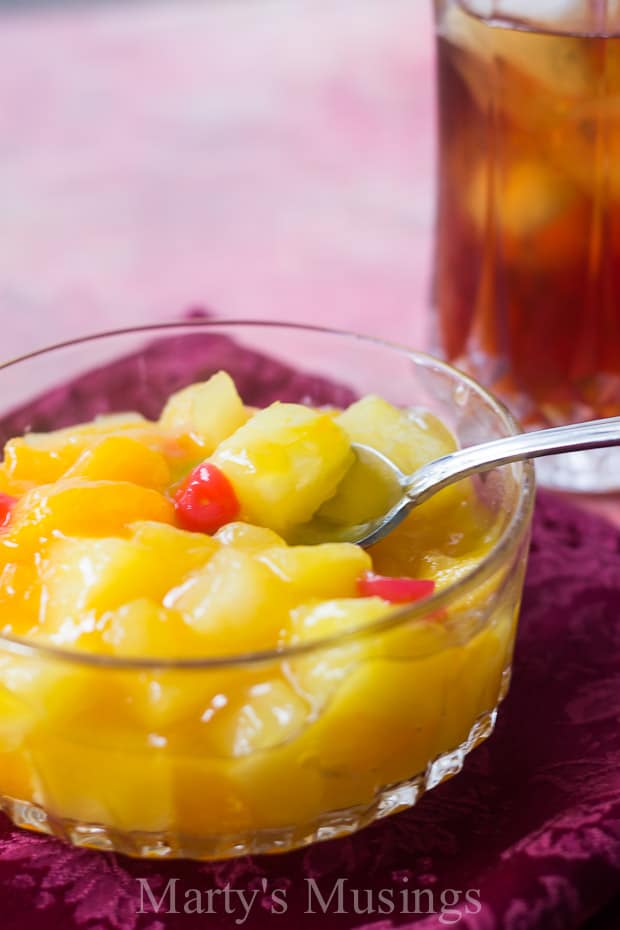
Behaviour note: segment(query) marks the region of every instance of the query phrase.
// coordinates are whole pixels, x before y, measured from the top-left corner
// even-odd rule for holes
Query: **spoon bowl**
[[[408,476],[394,462],[377,450],[367,445],[353,443],[352,447],[357,457],[357,465],[368,472],[368,479],[381,483],[382,496],[387,505],[384,513],[369,521],[354,525],[340,524],[319,515],[299,529],[293,542],[313,544],[324,542],[349,542],[368,548],[386,536],[402,522],[412,509],[453,483],[473,475],[517,462],[544,456],[620,445],[620,416],[518,434],[461,449],[427,463]]]

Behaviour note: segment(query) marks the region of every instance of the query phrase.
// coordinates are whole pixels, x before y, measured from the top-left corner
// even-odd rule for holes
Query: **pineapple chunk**
[[[332,497],[354,459],[346,433],[329,415],[316,412],[300,405],[276,403],[258,413],[217,448],[211,459],[229,478],[239,498],[243,518],[286,535],[286,531],[309,520],[323,502]]]
[[[245,799],[247,783],[239,778],[238,766],[231,766],[228,761],[205,758],[203,754],[194,752],[180,755],[174,760],[173,779],[174,824],[187,824],[195,836],[238,835],[256,831],[255,811]]]
[[[272,530],[241,522],[230,522],[217,531],[214,538],[223,545],[252,553],[279,546],[286,546],[285,541]]]
[[[148,420],[141,414],[136,411],[123,411],[114,413],[105,413],[99,414],[89,423],[84,424],[82,428],[86,429],[90,428],[99,432],[105,432],[114,434],[122,430],[134,430],[134,429],[152,425],[152,421]]]
[[[67,477],[82,477],[93,480],[128,481],[144,487],[162,490],[169,484],[171,479],[169,467],[163,455],[131,437],[119,435],[105,438],[91,449],[85,451],[67,472]]]
[[[447,636],[440,623],[403,623],[380,632],[346,638],[332,646],[290,658],[287,662],[291,683],[312,702],[319,719],[307,732],[305,750],[322,772],[374,778],[380,764],[381,778],[387,770],[394,781],[406,777],[406,773],[393,774],[388,764],[409,766],[411,752],[414,761],[409,773],[423,767],[433,755],[429,748],[442,715],[443,685],[454,658],[446,648]],[[291,612],[292,628],[291,643],[304,643],[363,628],[402,609],[388,606],[379,597],[353,600],[341,599],[302,606]],[[415,655],[420,661],[401,661]]]
[[[249,416],[231,378],[227,373],[220,371],[204,383],[193,384],[174,394],[168,401],[160,417],[161,426],[175,433],[187,433],[202,446],[211,451],[223,440],[244,424]]]
[[[11,439],[6,443],[4,451],[4,466],[9,477],[15,480],[30,481],[41,484],[48,483],[58,480],[73,465],[80,455],[83,447],[78,442],[61,444],[56,448],[46,448],[31,443],[27,437]]]
[[[319,650],[291,657],[287,662],[290,680],[299,691],[310,700],[317,712],[324,708],[337,690],[353,669],[369,655],[369,646],[363,637],[355,638],[351,637]],[[361,628],[394,611],[378,598],[367,598],[353,599],[341,598],[322,602],[316,601],[303,604],[291,611],[289,628],[287,632],[287,644],[298,645],[331,638]]]
[[[212,539],[200,536],[195,540],[191,534],[160,524],[143,524],[136,527],[132,539],[108,538],[89,538],[56,540],[50,545],[47,558],[40,571],[43,595],[40,616],[49,631],[57,630],[65,643],[70,636],[79,637],[81,630],[80,618],[91,613],[97,614],[118,609],[135,599],[144,598],[161,601],[167,592],[192,570],[206,564],[217,547]],[[150,652],[148,644],[144,643],[146,651]]]
[[[295,645],[324,639],[354,630],[359,630],[383,616],[387,616],[399,609],[388,606],[381,598],[374,597],[370,598],[336,598],[321,602],[310,602],[301,605],[291,611],[291,627],[287,639],[290,644]]]
[[[85,720],[90,728],[110,711],[111,697],[117,697],[116,682],[111,679],[108,670],[100,670],[77,663],[69,663],[58,660],[49,660],[36,655],[12,656],[0,656],[0,689],[4,695],[9,694],[22,705],[25,717],[30,719],[37,732],[54,733],[59,722],[62,733],[75,733],[73,725],[78,718]]]
[[[137,521],[128,527],[133,541],[147,548],[151,554],[157,561],[158,572],[174,574],[178,577],[204,565],[219,547],[214,538],[206,534],[186,531],[167,524],[154,521]]]
[[[106,613],[102,619],[102,638],[114,654],[127,657],[148,657],[168,659],[177,658],[196,658],[201,656],[201,638],[183,619],[178,612],[161,606],[147,597],[142,597],[123,604],[116,609]]]
[[[442,720],[451,667],[450,659],[440,654],[416,662],[372,659],[360,662],[344,677],[331,697],[329,708],[308,732],[308,754],[321,772],[343,777],[351,776],[363,784],[368,783],[369,794],[380,784],[400,781],[424,770],[429,760],[436,756],[437,734]]]
[[[406,473],[411,473],[423,464],[455,450],[456,443],[451,433],[437,418],[427,412],[399,409],[378,396],[370,395],[358,401],[337,417],[336,421],[345,431],[352,442],[363,444],[379,451]],[[381,480],[381,474],[370,472],[369,467],[356,462],[335,497],[320,509],[321,516],[334,522],[354,525],[381,516],[394,502],[394,489],[388,482]]]
[[[43,731],[33,740],[29,751],[40,785],[38,793],[46,807],[63,813],[66,817],[78,822],[113,824],[118,831],[154,833],[168,830],[176,823],[172,784],[172,765],[169,755],[150,746],[147,752],[141,747],[110,745],[102,745],[100,732],[97,740],[61,740]]]
[[[412,472],[426,462],[455,451],[456,443],[452,434],[442,422],[430,413],[418,411],[412,408],[400,409],[377,396],[369,395],[352,405],[336,418],[337,423],[344,429],[351,441],[368,445],[378,450],[405,472]]]
[[[11,489],[15,486],[15,482],[11,479],[6,465],[6,461],[2,461],[0,464],[0,493],[7,494],[11,494]]]
[[[26,637],[37,626],[40,606],[40,583],[34,559],[29,559],[24,562],[14,561],[10,558],[13,554],[11,547],[5,547],[0,542],[0,627],[3,633]]]
[[[81,620],[89,620],[88,614],[92,611],[110,610],[139,595],[148,583],[143,554],[138,547],[127,540],[111,538],[58,539],[50,544],[48,558],[41,567],[40,574],[43,595],[39,619],[48,632],[55,632],[64,645],[80,636]]]
[[[373,567],[370,556],[361,548],[351,544],[343,543],[308,546],[301,546],[268,548],[256,557],[286,582],[292,585],[296,596],[299,601],[315,597],[320,598],[341,598],[354,597],[357,593],[357,580]]]
[[[205,636],[203,654],[222,655],[272,649],[278,645],[286,619],[286,589],[284,583],[264,565],[248,553],[224,547],[214,555],[205,568],[194,573],[183,583],[166,596],[164,604],[181,612],[188,623]]]
[[[42,539],[61,536],[113,535],[121,530],[128,524],[140,519],[154,520],[169,523],[174,522],[174,509],[172,503],[155,490],[120,481],[91,481],[79,478],[65,478],[54,484],[39,486],[28,491],[15,507],[7,538],[14,543],[24,544],[35,543]]]
[[[149,427],[154,427],[152,423],[139,414],[134,412],[128,413],[108,414],[97,416],[94,420],[55,430],[39,433],[33,432],[25,434],[22,438],[25,443],[35,448],[53,450],[61,450],[68,444],[81,444],[85,446],[89,440],[97,441],[107,435],[115,435],[120,432],[142,430]]]
[[[8,442],[7,447],[16,446],[16,459],[24,455],[24,467],[28,466],[27,449],[34,455],[37,451],[41,456],[45,453],[51,454],[53,458],[67,460],[71,465],[85,449],[90,448],[107,436],[120,435],[154,435],[154,424],[144,419],[139,413],[125,413],[99,416],[92,421],[42,433],[31,432]]]
[[[246,690],[230,692],[225,701],[217,702],[206,722],[204,737],[210,750],[216,755],[236,758],[249,755],[254,752],[272,749],[296,737],[309,721],[311,705],[305,700],[284,680],[275,679],[255,682]]]
[[[188,462],[194,462],[201,451],[189,437],[174,437],[162,432],[158,424],[146,420],[137,413],[102,415],[91,422],[46,433],[29,433],[22,437],[10,440],[5,447],[5,467],[12,478],[41,484],[53,482],[64,476],[86,452],[91,451],[107,440],[132,440],[170,460],[172,464],[186,470]],[[139,455],[144,460],[144,451]]]
[[[131,539],[146,550],[145,569],[151,580],[150,595],[159,601],[174,587],[184,580],[186,576],[195,571],[203,568],[219,549],[219,543],[207,534],[189,532],[163,523],[141,521],[130,526]],[[156,574],[153,570],[153,565],[157,567]]]

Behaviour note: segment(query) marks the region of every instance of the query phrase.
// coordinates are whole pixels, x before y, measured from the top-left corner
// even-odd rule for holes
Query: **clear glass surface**
[[[620,188],[616,167],[620,153],[620,6],[615,2],[504,0],[436,0],[439,95],[439,188],[436,245],[435,292],[437,346],[446,357],[493,389],[528,428],[620,414]],[[620,454],[619,450],[605,450],[543,462],[538,470],[546,483],[570,489],[604,491],[619,488]]]
[[[283,651],[206,660],[123,659],[68,652],[5,636],[0,638],[0,793],[4,810],[21,826],[58,835],[73,843],[140,856],[214,858],[282,851],[347,833],[415,803],[422,793],[459,771],[468,752],[492,732],[499,704],[507,691],[529,536],[534,490],[532,467],[526,463],[501,468],[479,479],[475,489],[502,525],[496,544],[484,560],[430,600],[340,636]],[[365,338],[282,324],[217,323],[177,325],[117,333],[57,347],[0,368],[0,440],[27,429],[49,429],[102,413],[125,410],[128,400],[144,415],[157,416],[169,392],[224,365],[237,380],[246,403],[263,403],[266,396],[314,404],[343,403],[343,399],[375,392],[398,405],[419,405],[437,414],[465,445],[512,434],[516,427],[508,412],[472,380],[433,358]],[[248,695],[257,714],[247,715]],[[280,364],[279,379],[274,377],[274,359]]]

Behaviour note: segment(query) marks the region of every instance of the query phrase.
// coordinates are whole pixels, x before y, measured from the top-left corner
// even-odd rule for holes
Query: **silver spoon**
[[[346,541],[369,547],[390,533],[407,515],[412,509],[452,483],[496,467],[541,456],[620,445],[620,416],[583,423],[523,433],[461,449],[426,464],[407,476],[387,457],[367,445],[352,444],[361,466],[370,468],[386,485],[390,505],[383,515],[366,523],[351,526],[335,523],[323,517],[317,516],[298,530],[293,542],[309,542]]]

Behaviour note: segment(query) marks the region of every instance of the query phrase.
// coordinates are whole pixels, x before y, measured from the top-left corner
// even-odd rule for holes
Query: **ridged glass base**
[[[259,831],[246,835],[213,835],[195,836],[172,832],[160,833],[123,832],[98,824],[83,823],[57,817],[36,804],[6,796],[0,797],[0,806],[16,826],[58,837],[74,845],[119,853],[142,858],[189,858],[201,860],[222,859],[251,854],[281,853],[316,842],[351,834],[377,820],[413,806],[424,793],[461,771],[466,755],[493,733],[498,708],[478,718],[465,741],[455,750],[442,754],[426,767],[426,771],[404,782],[388,786],[379,791],[370,804],[326,813],[311,824]],[[508,689],[507,675],[502,692]]]
[[[578,452],[539,459],[536,463],[536,476],[541,485],[558,490],[585,493],[612,493],[620,490],[620,448],[609,448]]]

